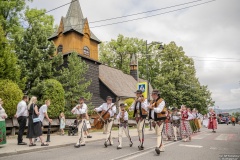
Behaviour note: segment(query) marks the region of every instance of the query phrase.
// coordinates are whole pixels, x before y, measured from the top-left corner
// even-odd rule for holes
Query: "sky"
[[[84,17],[87,17],[92,32],[102,41],[109,41],[112,39],[116,39],[119,34],[129,37],[140,38],[149,42],[154,41],[158,41],[167,44],[173,41],[179,46],[182,46],[186,55],[194,59],[196,71],[196,75],[202,85],[207,85],[209,89],[212,93],[212,97],[215,102],[215,106],[224,109],[240,108],[240,0],[203,0],[199,1],[189,0],[112,0],[79,0]],[[27,4],[32,8],[45,9],[48,11],[72,1],[70,0],[33,0],[33,2]],[[48,13],[53,16],[55,20],[55,24],[59,24],[62,16],[66,16],[69,4]],[[128,15],[145,12],[145,13],[108,21],[96,22],[96,21]],[[105,26],[102,25],[114,23],[129,20],[129,22]],[[205,4],[193,6],[204,2]],[[131,19],[140,19],[134,21]],[[153,16],[146,18],[141,17]],[[146,12],[154,10],[154,12]],[[189,3],[183,5],[183,3]],[[167,8],[161,10],[161,8]]]

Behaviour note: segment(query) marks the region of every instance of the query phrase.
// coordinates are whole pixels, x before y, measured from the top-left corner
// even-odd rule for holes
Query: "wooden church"
[[[59,27],[51,37],[49,37],[49,40],[54,42],[55,46],[57,49],[55,55],[61,52],[64,55],[65,63],[68,55],[76,51],[82,59],[88,64],[89,68],[85,76],[86,80],[91,80],[92,82],[88,89],[92,94],[92,101],[93,106],[97,107],[105,102],[106,96],[113,96],[115,102],[119,97],[123,101],[128,98],[132,98],[135,97],[135,92],[137,88],[137,82],[146,82],[146,80],[138,79],[137,72],[137,68],[136,57],[132,57],[130,66],[131,68],[130,75],[124,73],[120,70],[104,65],[99,62],[98,55],[98,46],[101,42],[90,30],[87,18],[84,18],[80,5],[79,0],[72,0],[66,16],[61,18]],[[150,88],[151,91],[151,85]]]

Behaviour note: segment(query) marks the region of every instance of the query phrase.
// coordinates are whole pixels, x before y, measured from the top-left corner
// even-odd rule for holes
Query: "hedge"
[[[10,119],[11,118],[15,115],[17,109],[17,105],[20,100],[21,102],[21,98],[22,100],[23,95],[22,91],[17,84],[10,80],[0,80],[0,99],[1,97],[4,103],[3,106],[4,110],[5,108],[6,113]]]
[[[61,83],[58,81],[54,79],[48,79],[38,84],[36,87],[32,88],[31,93],[33,95],[37,97],[38,99],[38,103],[39,107],[44,104],[45,104],[45,100],[50,99],[51,103],[51,104],[48,109],[48,116],[51,118],[58,118],[59,115],[61,111],[64,111],[65,101],[64,95],[65,93]]]

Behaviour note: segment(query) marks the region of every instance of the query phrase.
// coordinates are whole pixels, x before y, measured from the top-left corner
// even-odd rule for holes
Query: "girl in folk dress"
[[[187,108],[188,112],[188,118],[191,128],[194,134],[197,130],[197,126],[196,128],[195,122],[196,114],[193,112],[192,112],[190,108]]]
[[[2,106],[3,102],[1,98],[0,99],[0,145],[6,144],[6,126],[5,119],[7,118],[7,114],[5,112],[4,108]]]
[[[206,129],[208,126],[208,118],[206,114],[203,116],[203,125]]]
[[[187,138],[190,142],[191,138],[192,130],[190,126],[189,119],[188,121],[189,114],[187,110],[185,105],[182,105],[181,108],[181,123],[180,127],[181,129],[181,133],[182,137],[185,142],[187,141]]]
[[[165,123],[163,129],[164,133],[166,137],[166,140],[171,140],[171,137],[173,137],[173,128],[171,118],[171,113],[168,109],[167,113],[168,111],[167,116],[167,120],[166,118]]]
[[[213,131],[211,132],[216,133],[215,129],[217,129],[217,122],[216,115],[213,109],[211,108],[209,113],[208,114],[208,118],[209,120],[208,125],[208,129],[212,129]]]
[[[64,135],[65,131],[64,133],[65,125],[65,116],[63,112],[61,112],[60,115],[60,125],[61,135]]]

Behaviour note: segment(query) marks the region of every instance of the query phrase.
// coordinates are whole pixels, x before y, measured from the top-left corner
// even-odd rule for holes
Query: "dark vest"
[[[144,114],[142,110],[145,110],[143,109],[142,109],[141,102],[137,101],[137,102],[135,102],[134,112],[133,115],[134,118],[137,113],[137,109],[136,108],[138,103],[139,103],[139,113],[141,118],[146,118],[147,116],[147,114]]]

